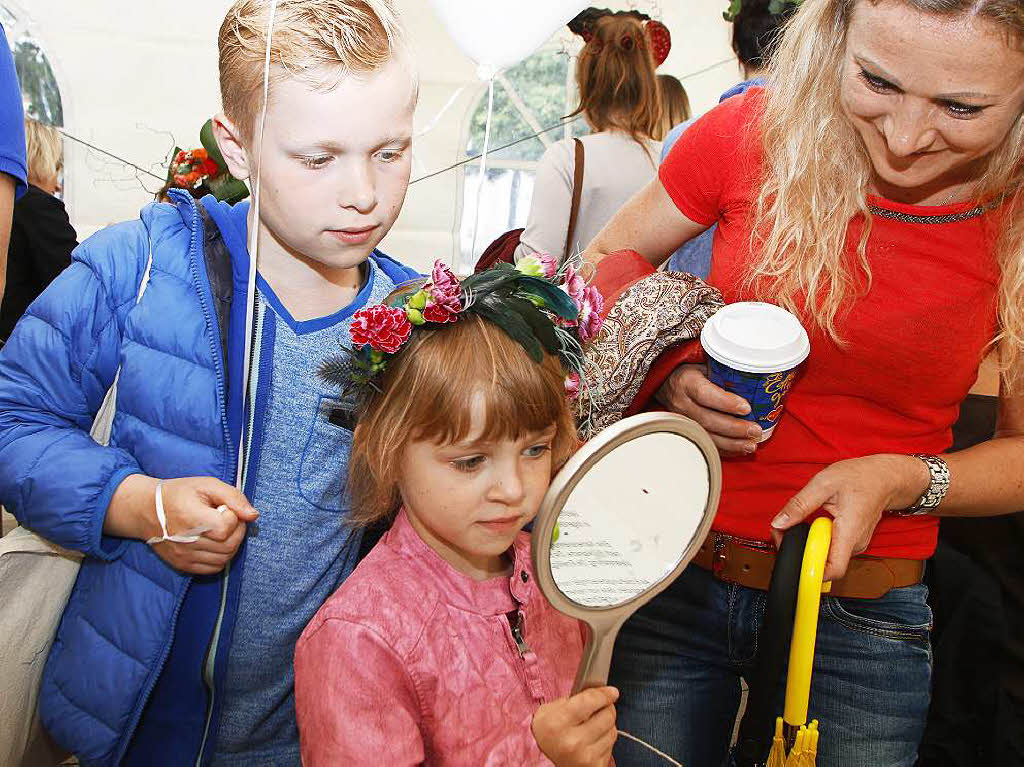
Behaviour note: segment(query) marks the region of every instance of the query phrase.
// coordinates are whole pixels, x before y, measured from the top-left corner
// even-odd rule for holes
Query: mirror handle
[[[616,638],[623,620],[616,620],[613,624],[599,627],[596,631],[589,623],[585,623],[587,636],[581,660],[571,694],[574,695],[585,689],[607,685],[611,662]]]

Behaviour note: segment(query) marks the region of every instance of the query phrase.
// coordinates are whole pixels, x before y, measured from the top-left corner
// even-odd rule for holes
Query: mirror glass
[[[564,596],[583,607],[604,608],[626,603],[672,574],[704,520],[710,492],[709,466],[703,453],[691,440],[671,432],[654,432],[626,441],[603,456],[576,484],[558,515],[549,561],[555,585]]]

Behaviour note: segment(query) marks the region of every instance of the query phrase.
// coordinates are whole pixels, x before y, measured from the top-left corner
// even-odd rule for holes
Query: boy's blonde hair
[[[405,447],[411,440],[428,440],[443,444],[459,442],[470,436],[474,398],[482,394],[484,401],[483,439],[515,439],[556,426],[552,447],[552,467],[558,469],[577,447],[576,431],[565,393],[565,373],[558,358],[547,353],[540,365],[532,360],[522,346],[490,322],[469,313],[461,315],[457,323],[437,330],[417,330],[399,355],[390,361],[379,383],[381,389],[371,396],[361,414],[350,452],[348,490],[351,501],[351,524],[368,525],[390,518],[400,504],[397,484]]]
[[[56,128],[39,122],[31,118],[25,118],[24,123],[26,142],[26,159],[28,182],[36,186],[42,186],[56,180],[63,166],[63,148],[62,137]]]
[[[275,16],[271,52],[271,79],[298,78],[318,88],[331,89],[349,72],[364,73],[376,71],[387,63],[404,40],[404,33],[390,0],[278,0]],[[261,103],[270,5],[269,0],[236,0],[224,18],[218,36],[220,86],[224,113],[248,142],[252,140]]]

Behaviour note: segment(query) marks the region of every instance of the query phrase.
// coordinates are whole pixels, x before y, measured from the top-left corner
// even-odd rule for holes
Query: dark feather
[[[534,361],[540,363],[543,359],[543,350],[541,344],[534,335],[530,325],[518,312],[508,310],[507,304],[508,298],[500,298],[492,293],[488,293],[477,300],[473,307],[473,311],[498,326],[511,338],[522,345]]]
[[[522,277],[521,273],[509,264],[499,263],[492,268],[482,272],[471,275],[462,281],[463,294],[468,293],[475,297],[479,297],[503,288]]]
[[[549,282],[538,278],[523,276],[516,286],[522,291],[530,293],[542,299],[546,308],[566,320],[576,320],[578,313],[578,308],[573,300],[565,291]]]
[[[560,345],[551,318],[539,310],[534,304],[527,300],[513,296],[504,300],[510,310],[516,312],[523,318],[530,327],[533,334],[550,354],[557,354],[560,350]]]

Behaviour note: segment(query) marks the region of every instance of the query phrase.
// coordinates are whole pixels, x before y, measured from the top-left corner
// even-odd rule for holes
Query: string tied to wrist
[[[163,535],[149,538],[146,542],[150,546],[164,542],[171,542],[191,544],[197,542],[203,533],[211,531],[212,527],[208,525],[201,526],[189,529],[171,536],[168,531],[162,496],[162,487],[165,480],[158,480],[154,494],[156,516]],[[217,511],[223,512],[228,509],[224,506],[220,506]]]

